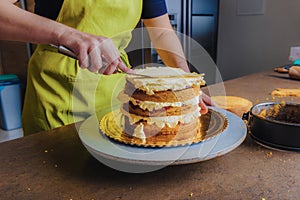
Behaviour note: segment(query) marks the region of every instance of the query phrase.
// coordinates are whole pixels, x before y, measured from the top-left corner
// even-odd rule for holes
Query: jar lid
[[[6,85],[11,84],[18,83],[20,82],[18,76],[14,74],[3,74],[1,75],[0,76],[0,85]]]

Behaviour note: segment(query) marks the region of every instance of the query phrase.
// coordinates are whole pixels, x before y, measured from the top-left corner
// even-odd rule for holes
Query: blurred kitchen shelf
[[[16,129],[8,131],[0,129],[0,143],[11,140],[16,139],[22,137],[23,137],[23,129],[21,128],[17,129]]]

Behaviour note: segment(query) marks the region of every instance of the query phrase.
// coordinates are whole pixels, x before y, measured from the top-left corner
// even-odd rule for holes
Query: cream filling
[[[200,95],[189,100],[182,102],[159,102],[147,101],[143,101],[137,100],[131,97],[130,96],[130,100],[133,104],[134,105],[139,107],[144,110],[152,111],[155,110],[159,110],[165,107],[170,107],[168,106],[177,107],[181,107],[184,105],[198,105],[199,101]]]
[[[148,79],[146,78],[144,79],[137,79],[133,80],[134,87],[146,92],[146,94],[151,95],[152,95],[156,92],[161,91],[165,91],[170,90],[174,91],[181,90],[195,86],[198,86],[203,85],[202,78],[166,78],[162,79],[156,78],[152,78]]]
[[[175,116],[166,116],[160,117],[162,116],[156,117],[146,117],[140,116],[133,114],[128,113],[128,112],[123,109],[122,110],[123,114],[127,116],[129,119],[130,124],[134,124],[142,120],[151,125],[154,124],[158,127],[161,128],[167,126],[171,128],[174,128],[179,122],[184,123],[189,123],[199,118],[201,114],[200,113],[200,108],[198,105],[197,108],[194,112],[183,115]]]
[[[144,132],[144,127],[143,123],[140,123],[134,130],[133,136],[141,139],[144,144],[146,141],[146,136]]]

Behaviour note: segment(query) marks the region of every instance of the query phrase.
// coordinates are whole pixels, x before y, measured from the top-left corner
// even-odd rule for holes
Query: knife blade
[[[130,75],[137,76],[147,78],[194,78],[201,77],[204,75],[200,74],[191,74],[175,75],[163,75],[155,76],[140,74],[132,72],[128,72],[126,73]]]

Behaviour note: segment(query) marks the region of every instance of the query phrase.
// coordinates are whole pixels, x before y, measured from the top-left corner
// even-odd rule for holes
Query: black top
[[[167,10],[165,0],[143,0],[143,7],[142,14],[141,18],[143,19],[147,19],[157,17],[167,13]]]
[[[35,13],[42,16],[55,20],[57,17],[63,3],[63,0],[35,0]],[[147,19],[157,17],[167,13],[167,10],[165,0],[143,0],[143,6],[141,19]]]

